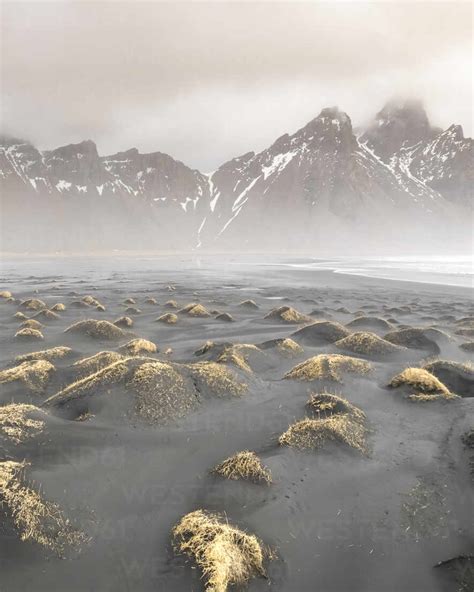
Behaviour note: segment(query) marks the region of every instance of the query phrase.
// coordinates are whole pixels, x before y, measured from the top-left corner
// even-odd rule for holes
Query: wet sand
[[[474,552],[473,483],[469,465],[470,453],[460,437],[474,427],[474,391],[451,401],[411,402],[400,390],[386,387],[393,377],[405,369],[437,358],[466,364],[473,356],[459,345],[473,340],[469,333],[459,334],[459,320],[474,315],[472,290],[459,287],[410,283],[305,270],[204,263],[198,268],[183,259],[137,263],[129,259],[111,267],[104,261],[19,262],[12,273],[10,265],[3,267],[1,290],[9,290],[17,301],[0,300],[0,369],[12,368],[15,356],[63,345],[73,349],[72,357],[52,361],[58,372],[40,395],[11,384],[0,385],[1,404],[27,402],[39,406],[71,381],[70,364],[104,350],[116,350],[132,336],[112,343],[63,332],[81,318],[114,321],[125,314],[135,321],[129,331],[158,345],[158,352],[146,356],[178,364],[190,364],[213,358],[193,353],[207,341],[256,344],[291,336],[304,325],[263,318],[275,307],[290,306],[317,321],[330,320],[345,325],[362,315],[387,320],[391,332],[406,326],[439,329],[428,334],[432,346],[405,349],[395,355],[378,357],[349,354],[371,362],[373,372],[363,376],[344,374],[342,382],[287,380],[283,375],[297,364],[321,353],[345,353],[329,341],[300,343],[304,351],[291,358],[269,348],[247,360],[252,373],[229,366],[249,387],[240,397],[204,397],[199,407],[167,425],[150,425],[121,411],[123,399],[117,396],[118,412],[114,412],[114,392],[90,397],[93,416],[83,422],[48,406],[45,430],[17,446],[1,438],[3,457],[29,461],[28,477],[92,539],[81,551],[60,559],[34,542],[20,542],[5,513],[0,534],[0,588],[9,591],[45,590],[184,591],[205,589],[199,569],[172,550],[170,531],[183,515],[198,508],[225,513],[229,521],[256,535],[276,550],[277,557],[267,564],[268,579],[251,579],[248,590],[347,592],[454,591],[461,588],[450,570],[433,567],[439,562]],[[343,396],[367,415],[369,453],[365,455],[334,442],[317,451],[302,451],[278,445],[278,438],[293,422],[306,416],[305,404],[310,393],[326,390]],[[269,487],[219,478],[208,472],[226,457],[244,449],[254,450],[274,475]],[[27,298],[40,298],[50,307],[61,301],[66,307],[55,320],[43,319],[43,341],[21,342],[13,338],[21,323],[13,314],[20,310],[29,318],[37,313],[19,306]],[[164,304],[172,298],[181,307],[196,301],[214,314],[194,318],[182,312],[173,326],[153,321],[170,310]],[[71,305],[90,294],[105,306],[105,311]],[[127,313],[126,298],[133,298],[140,313]],[[383,337],[388,331],[376,326],[362,329]],[[216,321],[217,312],[230,314],[235,322]],[[246,299],[254,300],[258,309],[239,306]],[[153,296],[158,304],[145,302]]]

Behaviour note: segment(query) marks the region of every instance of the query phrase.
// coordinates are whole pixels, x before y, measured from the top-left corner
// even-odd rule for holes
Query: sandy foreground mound
[[[428,371],[442,382],[452,392],[464,397],[474,397],[474,367],[470,364],[465,364],[444,360],[438,360],[425,365],[424,369]]]
[[[47,500],[43,497],[42,492],[38,491],[29,484],[25,476],[26,462],[4,461],[0,463],[0,500],[10,515],[18,535],[22,541],[32,541],[50,549],[62,556],[69,547],[78,548],[87,542],[87,538],[83,532],[74,528],[67,519],[58,505]]]
[[[301,313],[295,309],[289,306],[284,306],[273,309],[263,318],[267,319],[276,320],[287,323],[291,324],[312,323],[313,319],[310,317]]]
[[[308,345],[316,345],[332,343],[344,338],[350,334],[350,331],[345,327],[337,322],[327,321],[318,321],[307,326],[295,332],[291,336],[296,342]]]
[[[29,353],[28,354],[20,355],[15,358],[15,362],[19,363],[37,360],[41,360],[52,361],[52,360],[65,358],[73,353],[73,351],[71,348],[64,346],[60,346],[52,348]]]
[[[421,368],[406,368],[404,371],[394,377],[389,384],[390,387],[395,388],[404,387],[404,389],[410,391],[409,398],[416,401],[430,401],[442,398],[447,400],[456,398],[442,382],[432,374],[425,369]]]
[[[357,332],[351,334],[335,343],[335,346],[342,350],[369,357],[375,357],[375,358],[402,352],[405,348],[391,343],[373,333],[365,332]]]
[[[55,371],[55,366],[46,360],[30,360],[22,363],[12,368],[0,371],[0,384],[5,384],[13,382],[19,382],[30,391],[36,393],[43,393],[48,383]]]
[[[173,541],[176,552],[184,554],[192,558],[201,569],[205,583],[205,589],[209,592],[226,592],[233,586],[241,587],[254,577],[265,577],[264,560],[270,554],[263,544],[256,536],[248,534],[234,526],[229,524],[226,517],[218,514],[212,514],[199,509],[184,516],[173,529]]]
[[[16,444],[23,442],[33,437],[42,431],[45,425],[43,420],[44,412],[34,405],[12,403],[8,405],[0,406],[0,434]]]
[[[406,328],[390,332],[384,336],[384,339],[392,344],[412,349],[418,349],[428,351],[434,353],[439,353],[440,349],[434,338],[436,334],[433,329],[415,328]],[[438,331],[439,335],[443,336],[442,332]]]
[[[313,357],[299,364],[285,374],[284,379],[294,379],[306,381],[321,380],[329,380],[338,382],[342,382],[342,375],[345,373],[350,373],[362,375],[368,374],[372,368],[371,363],[362,360],[339,354],[322,354]]]
[[[98,352],[100,353],[75,363],[72,368],[79,370],[79,378],[45,401],[44,406],[66,410],[76,416],[90,411],[99,412],[105,407],[116,416],[136,416],[150,423],[164,423],[182,417],[194,409],[207,397],[219,397],[238,396],[244,393],[247,387],[234,372],[222,364],[207,362],[188,364],[174,364],[140,356],[126,357],[116,352]]]

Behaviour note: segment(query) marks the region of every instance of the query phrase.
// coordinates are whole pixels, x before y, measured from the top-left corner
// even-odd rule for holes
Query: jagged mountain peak
[[[377,113],[374,120],[361,137],[361,142],[365,144],[386,162],[402,148],[413,146],[419,142],[428,140],[438,134],[441,130],[432,126],[421,101],[412,99],[392,99]]]

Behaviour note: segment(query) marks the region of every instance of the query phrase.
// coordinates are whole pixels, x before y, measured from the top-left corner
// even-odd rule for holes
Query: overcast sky
[[[1,63],[2,128],[5,132],[27,138],[43,149],[93,138],[101,155],[136,147],[143,151],[163,151],[205,172],[215,169],[226,160],[250,150],[262,150],[284,132],[293,132],[318,114],[322,107],[336,105],[350,114],[355,126],[363,124],[393,95],[422,98],[433,123],[445,127],[454,122],[463,125],[466,135],[472,135],[472,4],[468,2],[322,2],[168,3],[131,1],[2,2]]]

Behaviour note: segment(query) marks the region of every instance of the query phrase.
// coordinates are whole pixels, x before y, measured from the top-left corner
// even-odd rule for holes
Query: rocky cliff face
[[[305,126],[292,135],[285,134],[260,153],[249,152],[224,164],[210,175],[205,175],[162,153],[142,154],[135,148],[109,156],[100,156],[94,143],[90,140],[42,152],[26,141],[0,137],[0,178],[2,198],[2,246],[4,250],[174,249],[305,250],[328,248],[346,251],[359,242],[374,248],[382,242],[398,247],[411,240],[437,240],[452,227],[454,235],[466,221],[466,212],[472,212],[473,153],[471,139],[465,139],[460,126],[452,126],[445,131],[433,129],[420,103],[389,103],[377,116],[374,123],[356,139],[349,115],[336,108],[327,108]]]

